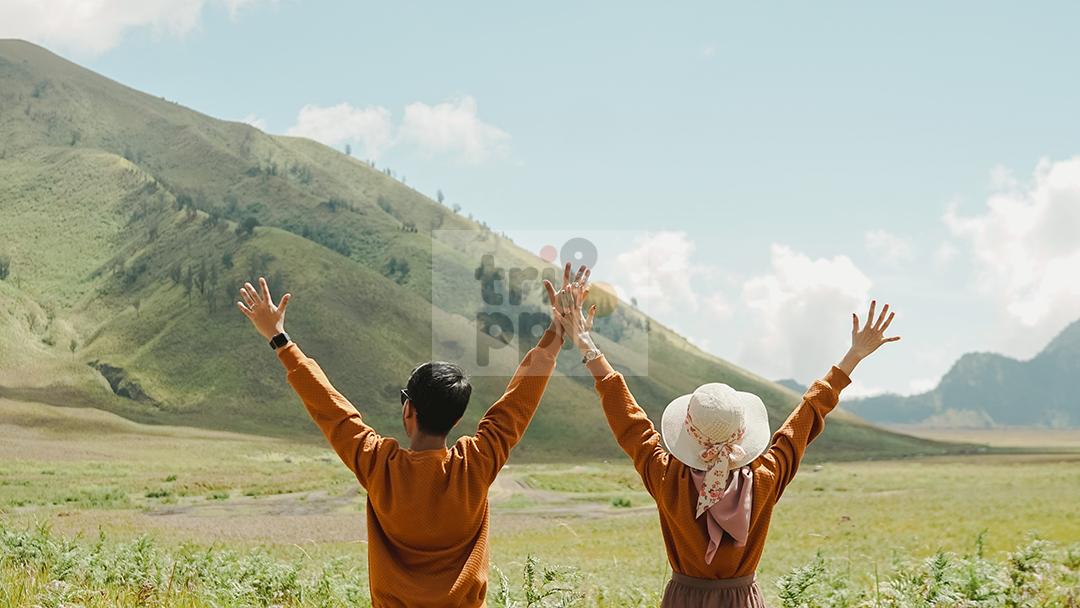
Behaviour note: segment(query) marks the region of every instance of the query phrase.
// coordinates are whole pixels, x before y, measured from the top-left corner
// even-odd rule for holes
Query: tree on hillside
[[[195,286],[199,291],[200,295],[205,295],[208,277],[208,272],[205,260],[200,261],[199,269],[195,272],[194,277]]]
[[[351,156],[352,154],[352,149],[350,144],[346,143],[344,148],[346,156]]]
[[[78,347],[78,343],[76,339],[72,338],[70,341],[69,345],[69,349],[72,354],[72,358],[74,359],[74,356],[76,351]]]
[[[243,237],[253,235],[255,229],[259,224],[258,220],[253,216],[248,216],[236,227],[236,235]]]
[[[194,282],[193,273],[191,265],[189,264],[183,278],[183,283],[185,295],[187,299],[190,305],[190,298],[192,289]]]
[[[456,203],[452,205],[452,210],[455,214],[459,214],[462,209],[461,205]]]
[[[248,258],[247,277],[253,278],[267,275],[269,268],[269,264],[275,259],[272,254],[252,252]]]
[[[222,218],[221,212],[216,208],[212,208],[209,212],[205,220],[203,224],[209,228],[217,227],[220,223]]]
[[[217,264],[212,264],[209,270],[208,277],[206,281],[206,289],[204,295],[206,301],[208,314],[216,311],[218,307],[219,292],[218,289],[220,276]]]
[[[436,198],[438,202],[438,203],[442,204],[444,202],[445,198],[443,193],[441,189],[438,189],[436,194]]]
[[[226,217],[231,219],[236,217],[238,214],[239,202],[236,196],[229,194],[226,195],[224,200],[225,204],[225,208],[224,213]]]
[[[11,261],[9,256],[5,255],[0,255],[0,280],[6,280],[10,273],[10,269]]]
[[[410,265],[406,259],[400,259],[395,256],[390,258],[384,266],[383,271],[384,276],[393,280],[399,284],[404,284],[408,277],[410,270]]]

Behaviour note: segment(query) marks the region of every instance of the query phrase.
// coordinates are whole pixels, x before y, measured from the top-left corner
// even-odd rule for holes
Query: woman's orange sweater
[[[753,474],[753,497],[748,539],[744,546],[735,546],[733,539],[725,535],[711,563],[705,561],[708,538],[705,517],[694,519],[698,495],[691,476],[691,469],[673,457],[664,449],[661,436],[629,391],[622,375],[614,371],[603,356],[589,363],[606,417],[619,445],[630,456],[648,491],[657,503],[661,527],[669,561],[674,572],[693,577],[708,579],[726,579],[754,574],[762,555],[774,505],[795,474],[806,447],[823,429],[825,416],[837,405],[840,391],[851,382],[846,373],[835,367],[808,389],[801,402],[773,436],[770,448],[750,464]]]
[[[474,436],[462,437],[448,449],[415,452],[401,447],[395,439],[383,437],[366,424],[354,406],[333,387],[319,366],[293,343],[279,349],[278,356],[288,373],[288,381],[301,398],[311,416],[345,464],[353,471],[367,493],[368,564],[372,602],[374,607],[484,607],[488,570],[489,488],[532,419],[553,370],[561,341],[549,331],[521,362],[504,395],[485,413]]]

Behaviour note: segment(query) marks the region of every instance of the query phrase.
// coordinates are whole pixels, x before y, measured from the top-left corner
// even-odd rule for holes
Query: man
[[[339,456],[367,491],[368,560],[371,597],[374,607],[475,607],[485,605],[488,567],[489,488],[532,419],[553,369],[562,341],[562,328],[554,320],[536,346],[524,357],[502,397],[486,413],[473,436],[464,436],[447,448],[447,436],[463,415],[471,394],[471,385],[459,366],[444,362],[428,362],[416,368],[401,393],[402,421],[410,446],[404,449],[395,439],[381,436],[365,423],[356,408],[333,387],[316,362],[306,356],[284,331],[284,316],[292,294],[285,294],[275,306],[265,280],[260,278],[258,291],[248,282],[241,290],[240,310],[272,345],[285,368],[288,381]],[[565,265],[563,290],[558,295],[549,281],[543,283],[552,306],[570,285],[570,264]],[[573,282],[583,288],[588,279],[583,266]]]

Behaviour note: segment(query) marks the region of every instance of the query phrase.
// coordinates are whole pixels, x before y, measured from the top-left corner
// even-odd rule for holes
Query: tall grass
[[[842,562],[831,562],[819,554],[812,563],[794,570],[777,581],[777,589],[782,608],[1073,608],[1080,606],[1080,546],[1061,548],[1047,541],[1034,538],[1026,545],[1007,555],[1005,561],[991,561],[983,553],[983,534],[979,534],[974,553],[963,555],[941,551],[919,562],[898,561],[887,578],[876,580],[871,588],[855,588]]]
[[[45,526],[24,530],[11,529],[0,522],[0,607],[33,606],[51,607],[80,606],[87,608],[160,606],[175,607],[202,606],[369,606],[366,569],[362,564],[351,564],[340,558],[328,561],[312,572],[305,571],[303,562],[280,561],[261,551],[237,552],[226,548],[186,545],[173,550],[162,549],[148,535],[129,542],[107,542],[103,534],[94,542],[66,539],[54,534]]]
[[[31,606],[54,608],[77,606],[88,608],[123,607],[279,606],[305,607],[370,606],[365,565],[341,558],[314,563],[310,560],[283,561],[257,549],[243,552],[216,546],[185,545],[164,549],[147,536],[124,542],[64,538],[44,526],[16,529],[0,521],[0,608]],[[983,555],[981,535],[972,554],[962,555],[940,552],[922,561],[897,561],[887,575],[868,585],[857,583],[844,562],[822,556],[780,578],[775,585],[781,608],[1080,608],[1080,545],[1064,548],[1036,538],[996,562]],[[489,604],[501,608],[568,608],[574,606],[654,606],[656,595],[634,592],[632,576],[623,581],[593,581],[585,573],[543,563],[529,555],[521,566],[521,576],[511,578],[494,565]]]

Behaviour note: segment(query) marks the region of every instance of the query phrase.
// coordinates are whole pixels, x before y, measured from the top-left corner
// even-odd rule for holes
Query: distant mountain
[[[265,434],[316,437],[317,433],[283,379],[279,364],[233,306],[240,281],[265,273],[279,294],[284,285],[294,293],[289,330],[379,430],[400,434],[399,388],[413,365],[432,357],[434,319],[450,329],[437,343],[446,349],[500,345],[497,338],[476,334],[476,293],[464,294],[465,286],[476,285],[480,252],[496,246],[510,268],[552,268],[484,225],[433,201],[382,170],[308,139],[269,135],[245,124],[219,120],[116,83],[24,41],[0,41],[0,262],[11,262],[0,282],[0,397],[106,409],[142,422],[182,424]],[[721,381],[762,396],[776,426],[798,400],[790,391],[704,352],[630,306],[622,305],[598,322],[601,344],[616,365],[626,366],[648,344],[648,373],[629,377],[630,386],[655,419],[669,399],[708,381]],[[590,380],[555,377],[516,457],[530,460],[619,456],[607,427]],[[937,453],[954,448],[873,427],[839,412],[814,450],[819,459]],[[505,386],[505,377],[476,377],[472,406],[461,429],[467,432]],[[462,230],[468,237],[455,246],[432,237],[437,228]],[[459,300],[433,302],[432,290],[449,286],[463,292]],[[543,310],[535,284],[528,293],[510,293]],[[513,364],[518,354],[507,348],[495,354]],[[581,366],[568,354],[560,368]]]
[[[962,427],[1015,426],[1041,426],[1059,428],[1080,426],[1080,320],[1065,328],[1040,354],[1029,360],[1021,361],[993,353],[971,353],[963,355],[944,376],[936,388],[928,392],[907,397],[889,394],[845,402],[844,407],[868,420],[879,423],[896,423]]]
[[[805,393],[808,389],[808,387],[791,378],[787,378],[785,379],[776,380],[775,383],[780,385],[800,395]]]

